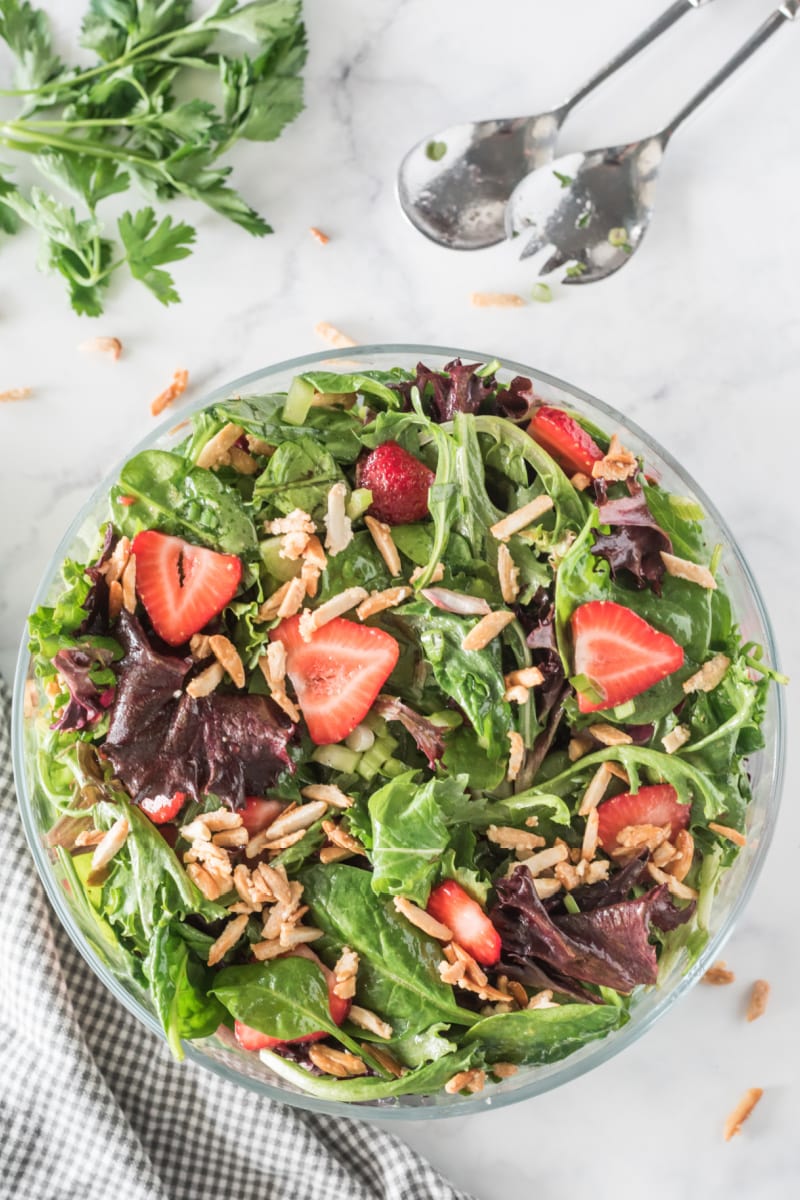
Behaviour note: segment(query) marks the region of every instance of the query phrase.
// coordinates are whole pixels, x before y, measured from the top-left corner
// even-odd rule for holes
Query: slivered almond
[[[710,570],[706,567],[673,555],[661,550],[660,555],[668,574],[687,581],[695,583],[704,588],[716,591],[717,585],[716,581]]]
[[[300,577],[304,585],[307,596],[311,599],[315,598],[317,594],[320,574],[320,569],[307,559],[303,561]]]
[[[583,733],[578,733],[570,739],[567,752],[570,761],[574,762],[591,751],[593,747],[592,739]]]
[[[196,863],[190,863],[186,869],[187,874],[207,899],[213,901],[217,900],[225,888],[203,865]]]
[[[171,383],[151,402],[151,415],[156,416],[183,394],[188,384],[189,372],[185,369],[179,369],[174,372]]]
[[[334,348],[346,348],[356,346],[358,343],[353,339],[339,330],[329,322],[321,321],[315,327],[314,333]]]
[[[310,641],[315,631],[321,628],[331,621],[354,608],[367,598],[368,593],[364,587],[355,586],[346,589],[323,604],[315,610],[304,610],[301,616],[299,625],[301,636],[305,641]]]
[[[412,595],[412,588],[407,586],[400,586],[378,591],[371,592],[368,597],[357,606],[356,612],[360,620],[364,621],[382,611],[399,605]]]
[[[358,1027],[373,1033],[382,1038],[388,1039],[393,1036],[393,1027],[372,1011],[357,1005],[352,1005],[349,1012],[349,1019]]]
[[[606,746],[613,746],[627,744],[632,744],[633,738],[623,730],[617,727],[607,723],[599,723],[589,726],[588,731],[597,741]]]
[[[705,663],[699,670],[683,683],[683,690],[686,695],[696,692],[710,692],[722,681],[730,665],[730,659],[722,653],[718,653]]]
[[[728,1141],[741,1131],[742,1124],[748,1118],[763,1095],[763,1089],[758,1087],[749,1088],[727,1119],[724,1128],[724,1139]]]
[[[305,597],[305,586],[297,577],[287,581],[260,606],[256,619],[260,622],[266,622],[271,621],[280,616],[293,615],[301,606]]]
[[[353,538],[352,523],[346,514],[345,504],[347,491],[344,482],[338,481],[329,489],[327,497],[326,528],[325,548],[333,556],[337,555],[349,545]]]
[[[670,863],[670,873],[679,883],[683,881],[691,868],[694,856],[694,840],[688,830],[680,830],[675,839],[675,846],[678,856]]]
[[[724,960],[718,960],[709,968],[702,977],[702,982],[714,986],[726,986],[735,982],[735,975],[733,971],[729,970]]]
[[[613,433],[606,456],[592,465],[592,478],[610,481],[621,481],[636,473],[637,466],[637,458],[621,444],[617,435]]]
[[[761,1017],[766,1010],[768,1000],[770,992],[770,987],[769,982],[763,979],[758,979],[753,985],[746,1016],[749,1023]]]
[[[529,689],[521,685],[515,685],[504,690],[503,699],[509,703],[515,703],[521,705],[527,704],[530,697]]]
[[[486,647],[508,625],[514,621],[515,613],[502,609],[493,611],[480,618],[474,627],[466,634],[461,643],[461,649],[469,651],[477,651]]]
[[[502,1080],[511,1077],[518,1072],[519,1068],[516,1064],[509,1062],[496,1062],[491,1065],[490,1070],[493,1075],[498,1079]]]
[[[393,539],[390,526],[368,515],[364,519],[373,541],[381,556],[391,576],[398,576],[401,572],[401,562],[399,553]]]
[[[324,864],[345,860],[354,856],[354,852],[343,847],[330,845],[332,846],[324,846],[320,849],[319,854],[320,861]]]
[[[238,828],[243,825],[241,812],[235,812],[225,808],[220,808],[204,814],[197,818],[211,833],[224,829]]]
[[[525,753],[525,748],[524,741],[520,733],[515,730],[511,730],[508,735],[510,746],[509,758],[506,776],[507,781],[513,782],[518,776],[523,764]]]
[[[393,900],[395,909],[413,925],[434,938],[444,942],[450,942],[454,935],[449,928],[405,897],[395,896]]]
[[[315,533],[309,536],[304,555],[306,563],[316,568],[320,571],[325,569],[327,565],[327,557],[319,538]]]
[[[457,1073],[445,1084],[444,1091],[450,1094],[456,1094],[463,1090],[474,1093],[482,1090],[485,1083],[486,1075],[483,1070],[475,1068]]]
[[[698,892],[694,889],[676,879],[673,875],[668,874],[656,867],[652,863],[648,863],[647,867],[649,875],[659,884],[666,883],[670,893],[678,898],[687,899],[698,899]]]
[[[224,668],[218,661],[211,664],[191,680],[186,688],[187,694],[196,699],[206,696],[215,690],[224,677]]]
[[[109,336],[98,336],[86,340],[78,344],[78,350],[83,353],[104,355],[116,361],[120,358],[122,351],[122,343],[118,338]]]
[[[512,849],[533,850],[546,845],[545,839],[539,835],[514,828],[510,826],[504,826],[490,825],[485,832],[488,840],[505,849]]]
[[[317,928],[304,926],[292,927],[284,925],[281,931],[279,940],[282,947],[288,950],[294,949],[299,945],[307,944],[317,940],[323,936],[323,931]]]
[[[191,637],[189,645],[191,654],[195,660],[199,661],[212,656],[210,644],[210,636],[201,634],[196,634]]]
[[[611,774],[607,764],[603,762],[597,768],[582,798],[578,811],[578,815],[585,816],[597,806],[603,798],[610,782]]]
[[[690,739],[690,731],[685,725],[678,725],[662,738],[662,744],[667,754],[673,754]]]
[[[337,785],[327,784],[316,784],[304,787],[301,791],[301,795],[308,800],[323,802],[328,805],[341,809],[349,808],[354,802],[353,797],[346,794]]]
[[[329,841],[335,845],[348,850],[356,854],[364,855],[366,852],[364,846],[356,839],[332,820],[323,821],[322,827],[327,836]]]
[[[514,670],[508,673],[504,677],[504,682],[507,688],[520,685],[526,688],[531,688],[540,685],[544,682],[544,677],[541,671],[536,666],[532,666]]]
[[[247,476],[253,475],[259,472],[261,468],[255,458],[249,453],[238,446],[233,445],[228,452],[229,465],[239,474]]]
[[[91,861],[91,873],[98,872],[105,867],[124,845],[129,833],[129,822],[125,816],[121,816],[113,824],[104,835],[102,839],[95,847]]]
[[[630,787],[630,779],[626,770],[618,763],[612,760],[607,760],[605,764],[608,770],[614,777],[618,778],[624,783],[626,787]]]
[[[502,597],[505,603],[512,604],[516,600],[519,593],[519,571],[507,546],[502,542],[498,548],[498,558],[497,563],[498,575]]]
[[[249,433],[245,435],[248,448],[251,454],[270,458],[275,451],[275,446]]]
[[[233,643],[226,637],[222,635],[214,635],[209,638],[209,644],[213,654],[238,688],[244,687],[245,681],[245,673],[242,661]]]
[[[539,898],[544,899],[550,898],[560,890],[562,885],[557,878],[546,878],[538,877],[533,880],[535,889]]]
[[[553,993],[551,989],[543,989],[530,999],[527,1006],[528,1010],[536,1010],[557,1007],[557,1003],[553,1001]]]
[[[211,840],[213,844],[226,848],[237,848],[246,845],[249,839],[249,835],[247,831],[243,826],[238,828],[223,830],[217,833],[213,834]]]
[[[586,820],[586,825],[581,850],[581,855],[584,860],[588,862],[593,858],[597,848],[598,842],[598,835],[599,821],[597,808],[592,808],[588,814]]]
[[[80,831],[77,835],[74,842],[74,847],[95,847],[102,841],[105,835],[105,831],[95,829],[87,828]]]
[[[334,967],[334,994],[343,999],[349,999],[355,996],[357,975],[359,966],[359,955],[349,947],[345,945]],[[351,1014],[351,1019],[355,1020]]]
[[[490,527],[490,531],[497,541],[505,542],[514,534],[518,533],[554,507],[553,499],[546,494],[535,497],[532,501],[511,513]]]
[[[523,297],[515,293],[483,292],[471,292],[470,298],[472,305],[476,307],[518,307],[525,306],[526,302]]]
[[[108,585],[109,597],[108,601],[109,617],[112,622],[118,617],[124,606],[124,595],[122,586],[118,580],[114,580]]]
[[[248,917],[245,913],[236,917],[228,923],[222,933],[209,949],[207,962],[209,966],[213,966],[222,959],[229,949],[235,946],[244,932],[248,922]]]
[[[575,489],[579,491],[585,491],[592,483],[591,477],[581,472],[577,472],[570,478],[570,482]]]
[[[445,571],[443,563],[438,562],[435,567],[430,579],[430,583],[436,583],[441,582],[444,578]],[[409,578],[410,584],[415,584],[423,575],[426,569],[424,566],[419,566],[414,569]]]
[[[243,428],[235,423],[228,423],[219,430],[201,449],[196,460],[196,466],[206,469],[211,469],[215,466],[224,463],[231,448],[244,434]]]
[[[311,802],[294,808],[290,813],[279,816],[267,827],[268,839],[268,844],[300,830],[306,830],[326,813],[328,806],[326,802],[320,800]]]
[[[309,513],[299,507],[292,510],[284,516],[263,522],[265,532],[274,536],[280,536],[291,533],[304,533],[309,536],[315,534],[316,526]]]
[[[540,851],[524,861],[523,865],[527,868],[534,879],[544,871],[553,867],[560,862],[567,860],[569,851],[565,845],[557,845]]]
[[[406,1070],[387,1050],[379,1045],[372,1043],[362,1043],[361,1048],[380,1064],[388,1073],[398,1078],[405,1074]]]
[[[326,245],[330,240],[329,236],[317,227],[311,226],[309,228],[309,232],[314,239],[321,245]]]
[[[288,949],[282,945],[280,939],[276,938],[277,939],[265,940],[252,944],[250,949],[254,957],[259,961],[268,961],[286,953]]]
[[[0,402],[12,402],[26,399],[33,395],[33,388],[27,386],[22,387],[14,387],[0,391]]]
[[[309,1058],[318,1069],[326,1074],[341,1078],[350,1078],[367,1074],[368,1069],[364,1061],[348,1051],[341,1051],[317,1044],[313,1044],[308,1051]]]
[[[709,822],[708,828],[712,831],[741,847],[746,846],[746,838],[742,833],[735,829],[715,822]]]
[[[665,842],[670,835],[670,826],[666,825],[662,827],[651,823],[643,823],[633,826],[626,826],[619,830],[616,837],[616,845],[624,850],[631,849],[638,849],[645,847],[652,851]]]

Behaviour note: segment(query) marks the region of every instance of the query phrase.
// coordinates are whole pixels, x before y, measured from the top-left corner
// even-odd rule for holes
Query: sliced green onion
[[[569,893],[565,893],[563,900],[564,906],[570,914],[579,914],[581,910],[573,896]]]
[[[584,674],[578,674],[569,678],[569,682],[575,691],[579,692],[585,696],[593,703],[599,703],[603,700],[603,696],[594,683],[589,677]]]
[[[584,263],[576,261],[566,268],[565,275],[567,277],[578,277],[585,273],[588,269],[588,266]]]
[[[500,369],[501,365],[500,361],[496,359],[493,359],[475,372],[476,377],[481,378],[485,378],[496,373],[497,370]]]
[[[620,705],[616,706],[613,710],[614,717],[619,720],[625,720],[634,714],[635,710],[635,705],[632,700]]]
[[[611,229],[608,234],[608,241],[610,245],[619,248],[626,246],[629,242],[627,230],[623,227],[617,227]]]
[[[428,158],[433,161],[439,161],[444,157],[447,152],[447,143],[433,140],[427,144],[425,153]]]
[[[352,521],[362,516],[369,508],[372,502],[372,493],[369,489],[361,488],[352,490],[345,504],[345,509],[347,517]]]
[[[567,174],[554,170],[553,169],[553,174],[558,180],[562,188],[568,188],[573,182],[573,177]]]
[[[548,303],[552,301],[553,297],[552,291],[549,285],[543,282],[538,282],[532,287],[531,296],[534,301],[541,303]]]

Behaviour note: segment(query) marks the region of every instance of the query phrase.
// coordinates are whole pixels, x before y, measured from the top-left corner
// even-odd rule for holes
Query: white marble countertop
[[[196,253],[174,271],[184,303],[166,311],[133,282],[111,293],[105,317],[95,323],[72,315],[58,280],[35,273],[33,239],[26,234],[0,247],[0,389],[31,385],[32,399],[0,407],[0,668],[10,677],[29,599],[64,527],[93,485],[152,424],[148,403],[179,367],[189,367],[191,399],[251,369],[318,348],[313,326],[327,319],[363,342],[414,341],[458,345],[517,358],[577,383],[630,414],[687,465],[724,514],[756,572],[774,622],[785,669],[800,677],[797,480],[800,370],[800,226],[795,213],[800,174],[800,24],[782,31],[674,141],[663,170],[656,216],[644,246],[628,268],[594,288],[555,289],[555,302],[512,309],[475,310],[468,299],[473,289],[529,293],[535,277],[509,246],[465,256],[430,245],[404,222],[393,194],[396,165],[409,144],[450,121],[551,107],[662,8],[662,0],[524,4],[517,0],[305,0],[311,47],[306,112],[274,146],[244,145],[235,155],[238,184],[278,231],[259,242],[210,214],[185,211],[200,226]],[[480,1117],[395,1126],[455,1181],[484,1200],[527,1194],[526,1183],[554,1195],[580,1192],[601,1200],[631,1195],[673,1196],[689,1186],[706,1200],[751,1196],[775,1200],[797,1194],[800,1051],[796,898],[784,885],[796,877],[798,767],[790,761],[783,813],[764,875],[725,953],[738,979],[727,989],[698,987],[642,1041],[590,1075],[544,1097]],[[652,49],[577,111],[561,135],[565,151],[652,133],[770,11],[770,0],[720,0],[686,17]],[[727,1146],[721,1136],[723,1120],[745,1088],[764,1086],[765,1096],[743,1134]],[[78,354],[77,343],[94,333],[116,335],[125,346],[117,365]],[[752,1026],[742,1017],[750,984],[758,976],[774,985],[767,1016]],[[74,29],[84,0],[51,0],[63,33]],[[307,234],[311,224],[325,228],[332,240],[323,248]]]

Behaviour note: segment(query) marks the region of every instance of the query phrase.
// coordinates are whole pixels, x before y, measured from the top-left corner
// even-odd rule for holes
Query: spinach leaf
[[[327,494],[333,484],[344,478],[332,455],[312,438],[303,437],[295,441],[280,445],[255,483],[254,502],[264,505],[270,513],[286,515],[298,507],[316,519],[321,519],[326,511]]]
[[[458,772],[467,776],[470,788],[486,792],[492,792],[502,784],[505,778],[506,768],[505,760],[490,756],[480,744],[474,730],[461,725],[446,736],[446,747],[442,761],[447,770],[452,773]]]
[[[399,408],[401,401],[400,394],[387,385],[407,380],[410,377],[406,371],[396,368],[389,371],[369,371],[361,373],[345,374],[317,371],[304,373],[299,377],[310,383],[320,393],[336,394],[357,393],[382,400],[389,409]]]
[[[408,1067],[417,1068],[428,1062],[432,1062],[451,1054],[458,1049],[457,1044],[446,1037],[449,1025],[438,1023],[427,1029],[392,1041],[392,1054]]]
[[[442,956],[438,944],[412,926],[394,910],[392,903],[376,896],[372,890],[370,872],[340,864],[312,866],[299,876],[305,886],[303,901],[309,905],[311,922],[325,931],[325,938],[318,943],[324,956],[336,958],[345,944],[360,954],[358,993],[360,1002],[377,1012],[392,1025],[395,1036],[418,1032],[441,1020],[468,1026],[476,1019],[474,1014],[456,1005],[451,987],[441,982],[437,968]]]
[[[217,428],[228,422],[238,424],[246,431],[269,445],[277,447],[287,442],[295,442],[307,437],[321,443],[337,462],[347,464],[354,462],[361,450],[360,433],[363,425],[355,413],[338,408],[311,407],[302,426],[285,423],[282,418],[286,395],[281,393],[263,396],[250,396],[228,399],[213,406],[212,410],[218,420]]]
[[[180,455],[160,450],[146,450],[131,458],[122,469],[118,482],[111,491],[115,525],[121,533],[133,538],[141,529],[154,528],[224,552],[252,558],[257,554],[257,539],[253,522],[235,491],[223,483],[212,471],[191,466]],[[136,502],[125,507],[119,503],[120,496],[133,496]]]
[[[315,602],[322,603],[350,587],[361,586],[370,590],[382,590],[392,585],[392,580],[370,534],[365,529],[354,533],[353,539],[345,549],[334,556],[328,556],[327,565],[320,578],[320,586]]]
[[[213,995],[207,993],[212,974],[197,961],[191,958],[188,944],[171,922],[163,922],[153,931],[147,956],[144,962],[144,971],[150,985],[151,995],[171,1049],[176,1059],[180,1060],[184,1057],[181,1039],[202,1038],[213,1034],[226,1017],[225,1009]]]
[[[376,894],[403,895],[424,908],[432,885],[437,876],[440,862],[449,841],[448,831],[440,813],[438,795],[454,787],[460,792],[464,789],[454,780],[430,780],[421,786],[414,783],[415,772],[408,771],[392,780],[371,795],[368,805],[372,826],[372,889]]]
[[[261,1051],[262,1061],[278,1075],[308,1094],[321,1098],[356,1103],[410,1094],[429,1094],[439,1090],[456,1074],[469,1068],[476,1059],[476,1047],[469,1047],[440,1058],[400,1077],[389,1080],[374,1078],[335,1079],[330,1077],[313,1075],[298,1065],[269,1051]]]
[[[623,1009],[610,1005],[564,1004],[554,1008],[532,1009],[489,1016],[468,1030],[464,1039],[465,1045],[479,1044],[489,1062],[509,1061],[520,1064],[547,1064],[568,1056],[591,1040],[605,1036],[627,1020],[627,1015]]]

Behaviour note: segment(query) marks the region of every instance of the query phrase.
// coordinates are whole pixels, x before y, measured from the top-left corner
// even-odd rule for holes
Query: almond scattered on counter
[[[116,362],[121,356],[123,347],[121,341],[117,337],[97,336],[79,343],[78,350],[83,353],[104,355]]]
[[[189,373],[187,369],[179,369],[174,372],[172,381],[169,386],[160,393],[151,403],[151,415],[157,416],[183,394],[188,384]]]

